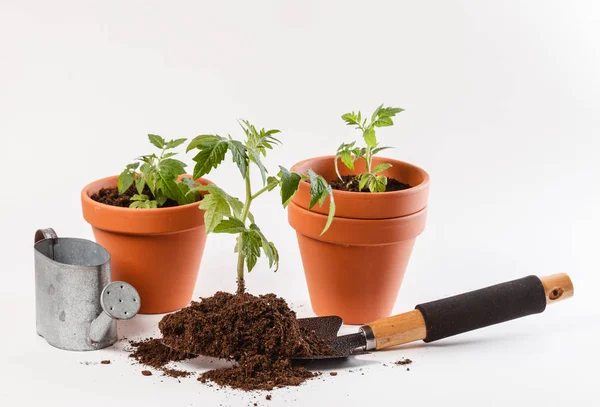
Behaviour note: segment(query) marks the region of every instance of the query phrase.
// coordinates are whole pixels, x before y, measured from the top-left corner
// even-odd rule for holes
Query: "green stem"
[[[244,261],[245,259],[241,249],[241,240],[240,240],[238,248],[237,280],[237,294],[243,294],[245,291],[244,268]],[[248,173],[245,180],[246,192],[246,200],[243,208],[241,221],[245,224],[253,198],[251,191],[251,186],[249,174]]]
[[[279,183],[279,181],[275,181],[268,184],[263,188],[251,196],[251,200],[253,200],[265,192],[266,192],[272,188]]]

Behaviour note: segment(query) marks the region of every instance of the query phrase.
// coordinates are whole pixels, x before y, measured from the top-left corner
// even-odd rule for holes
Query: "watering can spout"
[[[107,285],[103,290],[101,294],[100,301],[103,311],[91,322],[89,334],[89,338],[92,343],[96,343],[101,342],[108,332],[111,326],[113,319],[122,320],[132,319],[138,313],[141,304],[140,297],[136,289],[128,283],[120,281],[116,281]]]

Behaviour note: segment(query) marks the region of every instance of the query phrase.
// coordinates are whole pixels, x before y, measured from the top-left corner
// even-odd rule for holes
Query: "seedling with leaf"
[[[139,157],[135,163],[129,164],[119,176],[117,185],[119,193],[124,194],[134,183],[137,193],[131,199],[130,208],[142,208],[147,209],[161,207],[170,199],[180,205],[194,202],[202,198],[198,192],[193,192],[197,185],[193,180],[183,177],[180,182],[176,182],[179,175],[185,174],[186,164],[179,160],[173,158],[177,153],[172,150],[185,142],[185,138],[166,141],[161,136],[151,134],[147,135],[151,143],[160,150],[159,154],[154,153]],[[149,194],[144,193],[146,186]]]
[[[384,107],[382,103],[375,111],[370,119],[362,117],[361,112],[355,113],[353,112],[342,115],[342,119],[349,125],[353,126],[362,132],[362,136],[367,147],[360,147],[356,146],[356,142],[348,143],[344,143],[338,148],[335,159],[335,167],[338,177],[343,180],[340,174],[338,164],[338,158],[342,161],[347,168],[354,170],[354,164],[359,158],[365,161],[366,173],[356,175],[354,179],[358,182],[358,191],[363,191],[366,186],[370,192],[385,192],[387,183],[387,177],[378,174],[393,166],[391,164],[381,163],[373,167],[372,160],[374,155],[381,151],[392,147],[381,147],[378,142],[376,136],[376,128],[392,126],[394,124],[392,118],[398,113],[404,110],[400,108]]]
[[[235,250],[238,254],[237,271],[237,294],[245,293],[244,268],[251,272],[262,253],[268,258],[270,268],[277,270],[279,259],[278,252],[273,242],[268,240],[257,225],[250,209],[254,200],[264,193],[279,188],[283,207],[287,206],[296,192],[301,180],[309,180],[311,196],[310,208],[317,204],[322,205],[329,196],[329,215],[323,230],[323,234],[329,227],[335,214],[335,205],[331,187],[326,180],[309,170],[307,175],[291,172],[280,165],[277,175],[270,175],[262,162],[268,151],[282,142],[276,137],[280,130],[258,129],[248,121],[242,120],[240,124],[245,134],[244,142],[233,139],[230,135],[226,137],[211,134],[197,136],[188,144],[187,151],[198,150],[197,154],[193,159],[196,163],[194,170],[194,178],[200,178],[222,163],[229,150],[245,183],[245,195],[244,202],[232,196],[216,185],[200,185],[195,187],[193,191],[207,191],[199,207],[205,211],[205,222],[207,233],[228,233],[238,235]],[[258,190],[253,190],[249,171],[255,166],[260,172],[262,183]]]

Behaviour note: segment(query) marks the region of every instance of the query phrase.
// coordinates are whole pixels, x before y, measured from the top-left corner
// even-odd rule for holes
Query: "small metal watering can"
[[[45,338],[50,345],[66,350],[84,351],[101,349],[117,342],[116,319],[126,320],[135,316],[140,308],[140,297],[134,287],[125,282],[111,282],[110,254],[101,246],[88,240],[72,238],[59,238],[53,229],[42,229],[37,231],[34,237],[36,305],[36,328],[39,335]]]

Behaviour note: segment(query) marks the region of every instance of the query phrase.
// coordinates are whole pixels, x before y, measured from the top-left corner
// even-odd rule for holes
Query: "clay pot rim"
[[[334,200],[337,195],[345,197],[351,197],[349,196],[359,197],[365,194],[369,194],[370,199],[386,199],[382,197],[394,196],[399,197],[403,195],[411,195],[429,187],[430,178],[428,173],[421,168],[413,164],[407,162],[386,157],[380,157],[381,159],[386,161],[393,165],[398,164],[410,167],[421,174],[423,177],[423,181],[419,184],[407,189],[398,191],[392,191],[380,193],[364,192],[354,192],[337,190],[333,190]],[[312,161],[329,159],[333,162],[335,159],[335,155],[327,155],[325,156],[319,156],[306,159],[298,162],[289,169],[295,172],[297,167]],[[302,180],[299,182],[309,185],[307,181]]]
[[[201,201],[199,201],[187,204],[164,208],[148,208],[140,211],[136,208],[122,207],[105,204],[91,199],[90,193],[99,192],[97,191],[92,192],[92,186],[98,183],[101,183],[118,179],[118,175],[114,175],[98,179],[86,185],[81,192],[81,198],[84,203],[85,204],[111,211],[114,211],[115,214],[120,213],[133,213],[133,211],[148,213],[154,213],[158,211],[165,214],[170,213],[187,210],[189,208],[193,206],[197,208]],[[205,178],[199,178],[195,180],[199,182],[203,185],[211,185],[215,183]],[[189,174],[183,174],[179,177],[184,177],[193,178],[193,176]]]

